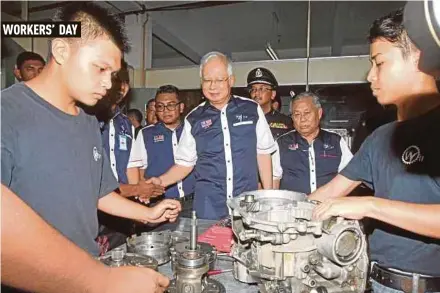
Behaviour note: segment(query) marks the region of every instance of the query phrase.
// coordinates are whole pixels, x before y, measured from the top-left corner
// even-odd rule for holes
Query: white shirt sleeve
[[[341,152],[342,154],[340,163],[338,168],[338,172],[342,171],[347,165],[349,163],[353,156],[349,148],[347,143],[343,137],[341,137],[340,142],[340,146]]]
[[[134,139],[134,136],[133,137],[132,145],[131,147],[128,165],[127,168],[132,168],[136,167],[138,168],[143,166],[143,164],[141,154],[141,149],[142,145],[139,144],[139,135],[137,139]],[[135,132],[135,130],[133,126],[132,125],[132,130],[133,136]]]
[[[278,143],[276,143],[276,150],[272,155],[273,176],[273,179],[276,180],[280,180],[282,177],[283,172],[280,161],[280,153]]]
[[[197,157],[196,142],[191,132],[192,127],[186,118],[184,120],[184,125],[178,147],[176,151],[175,159],[175,163],[182,166],[191,167],[195,165],[197,161]]]
[[[138,134],[138,135],[136,139],[136,144],[138,144],[141,151],[141,156],[142,166],[139,168],[142,169],[146,169],[148,166],[148,158],[147,151],[145,147],[143,135],[143,129],[141,129]]]
[[[270,154],[276,151],[276,144],[274,140],[265,116],[263,111],[259,105],[258,106],[258,115],[259,117],[256,128],[257,140],[257,153],[260,154]]]

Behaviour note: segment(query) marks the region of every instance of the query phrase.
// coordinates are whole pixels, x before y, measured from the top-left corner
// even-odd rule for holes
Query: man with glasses
[[[158,119],[158,123],[145,127],[139,134],[138,139],[142,144],[141,150],[143,166],[140,170],[140,176],[145,179],[158,176],[164,173],[174,165],[174,157],[182,134],[183,126],[181,122],[181,115],[184,110],[184,105],[180,100],[178,88],[172,85],[164,85],[159,88],[156,94],[155,101],[155,109]],[[194,190],[194,177],[191,172],[187,177],[168,187],[165,192],[165,198],[173,198],[177,199],[188,200],[192,198]]]
[[[194,207],[199,218],[216,220],[228,215],[227,200],[246,191],[258,189],[258,169],[263,188],[272,189],[272,169],[271,154],[277,149],[261,107],[255,102],[249,99],[231,95],[231,89],[235,80],[232,69],[232,64],[226,56],[219,52],[210,52],[201,59],[200,72],[202,90],[206,100],[190,112],[185,119],[183,133],[175,157],[175,165],[159,178],[151,178],[153,182],[167,186],[171,185],[186,177],[193,169],[196,180],[195,187]]]
[[[351,159],[352,155],[345,140],[339,135],[331,132],[326,131],[320,128],[320,121],[323,112],[319,98],[316,94],[309,92],[298,94],[291,102],[291,110],[293,122],[295,129],[281,136],[277,140],[280,152],[280,159],[283,173],[280,185],[280,189],[290,190],[309,194],[330,181],[346,166]]]
[[[272,72],[267,69],[262,67],[258,67],[249,72],[247,79],[247,84],[251,98],[257,102],[261,106],[274,137],[276,139],[281,135],[293,129],[292,121],[289,117],[277,111],[273,110],[272,105],[277,94],[276,89],[278,86],[278,82]]]

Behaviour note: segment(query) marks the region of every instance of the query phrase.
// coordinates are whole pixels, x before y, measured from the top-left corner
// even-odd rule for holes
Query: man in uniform
[[[257,102],[261,107],[264,113],[274,138],[275,140],[281,135],[293,129],[292,120],[287,116],[279,112],[272,109],[272,104],[277,94],[276,89],[278,86],[278,82],[272,72],[267,69],[262,67],[258,67],[250,71],[247,78],[247,84],[251,98]]]
[[[178,88],[172,85],[166,85],[160,87],[156,93],[155,102],[156,113],[159,121],[153,125],[145,127],[138,138],[142,141],[141,157],[143,162],[140,177],[146,179],[159,176],[164,173],[173,166],[175,160],[174,155],[177,150],[182,133],[183,127],[181,116],[184,110],[184,105],[180,99]],[[186,197],[192,197],[194,190],[194,177],[192,173],[183,180],[175,184],[168,187],[165,193],[165,198],[173,198],[178,199]]]
[[[327,183],[337,175],[339,171],[343,169],[352,158],[352,154],[346,142],[340,135],[324,130],[320,128],[320,121],[323,113],[319,97],[313,93],[309,92],[298,94],[291,102],[291,108],[292,118],[295,129],[279,137],[277,141],[280,152],[280,158],[283,175],[280,185],[280,189],[290,190],[309,194],[314,191],[319,187]]]
[[[185,118],[183,133],[176,153],[174,166],[158,178],[152,178],[153,182],[160,183],[165,187],[173,184],[184,178],[193,170],[196,179],[195,188],[194,208],[201,219],[219,219],[228,215],[226,200],[249,190],[256,190],[258,186],[258,172],[264,189],[272,189],[272,169],[271,154],[277,149],[261,107],[255,102],[249,99],[231,95],[231,89],[235,81],[232,70],[232,63],[224,54],[217,52],[210,52],[201,59],[200,72],[202,90],[206,100],[190,112]]]
[[[119,194],[124,197],[131,198],[133,201],[135,196],[145,199],[162,195],[164,191],[163,187],[149,183],[144,180],[139,180],[139,169],[142,165],[141,149],[142,145],[135,142],[134,133],[135,135],[134,127],[130,122],[129,118],[122,113],[119,105],[126,96],[129,90],[129,77],[127,64],[122,60],[120,70],[115,77],[113,81],[113,85],[107,96],[99,101],[101,111],[108,112],[111,118],[101,121],[101,133],[104,149],[110,160],[110,166],[115,177],[119,183]],[[101,225],[98,242],[100,244],[101,254],[124,243],[126,237],[134,233],[134,222],[130,220],[112,216],[105,213],[99,212],[99,221]]]
[[[369,240],[370,259],[373,263],[371,271],[372,287],[374,292],[440,292],[440,154],[438,148],[440,141],[438,134],[440,130],[440,97],[434,77],[419,70],[420,50],[411,42],[402,23],[402,10],[398,10],[375,21],[370,29],[370,56],[372,65],[368,77],[373,94],[381,105],[396,104],[398,120],[376,129],[364,142],[359,150],[344,170],[331,181],[310,195],[310,199],[323,202],[314,210],[314,218],[322,220],[332,216],[340,216],[352,219],[373,218],[377,224]],[[374,196],[364,197],[344,197],[363,181],[374,189]]]

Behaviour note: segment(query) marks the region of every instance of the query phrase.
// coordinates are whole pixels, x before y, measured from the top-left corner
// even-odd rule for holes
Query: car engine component
[[[195,212],[193,210],[192,215],[191,232],[189,242],[180,242],[171,247],[171,251],[172,269],[175,277],[170,283],[167,292],[172,293],[226,293],[224,286],[219,282],[209,278],[207,274],[214,266],[216,258],[216,250],[208,244],[204,243],[197,243],[197,220]]]
[[[127,245],[127,251],[130,252],[148,256],[152,257],[157,260],[158,264],[161,265],[166,263],[170,261],[171,257],[170,252],[170,248],[172,244],[172,239],[171,232],[168,230],[158,232],[145,232],[140,235],[133,235],[127,239],[126,243]]]
[[[247,192],[227,201],[232,213],[232,228],[237,239],[232,248],[232,255],[235,260],[234,265],[234,277],[241,282],[250,283],[259,283],[260,293],[273,293],[308,292],[313,293],[364,292],[366,286],[368,266],[367,248],[365,236],[358,221],[335,217],[325,221],[314,221],[311,216],[316,203],[308,200],[305,194],[290,191],[276,190],[261,190]]]
[[[131,266],[143,267],[152,269],[157,271],[158,266],[158,262],[153,258],[149,256],[141,255],[133,253],[128,253],[122,248],[119,247],[112,250],[106,254],[98,258],[101,262],[108,266],[112,267]]]

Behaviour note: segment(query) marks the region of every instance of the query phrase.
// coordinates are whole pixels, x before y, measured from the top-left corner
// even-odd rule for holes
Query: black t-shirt
[[[270,129],[274,138],[275,139],[293,129],[293,123],[291,118],[277,111],[272,111],[266,114],[265,115],[266,119],[270,127]]]
[[[422,116],[406,121],[389,123],[375,130],[365,141],[359,150],[341,174],[351,180],[362,181],[373,188],[376,196],[392,200],[422,204],[440,204],[440,106]],[[422,236],[375,220],[376,227],[369,239],[370,249],[370,258],[385,267],[399,269],[405,271],[436,276],[440,276],[440,240]]]
[[[109,160],[103,148],[99,126],[96,118],[87,114],[81,110],[77,117],[65,113],[44,100],[25,84],[20,83],[3,90],[1,96],[1,182],[15,193],[45,220],[55,228],[81,248],[96,256],[100,253],[95,239],[98,233],[97,204],[99,199],[119,187],[111,169]]]

